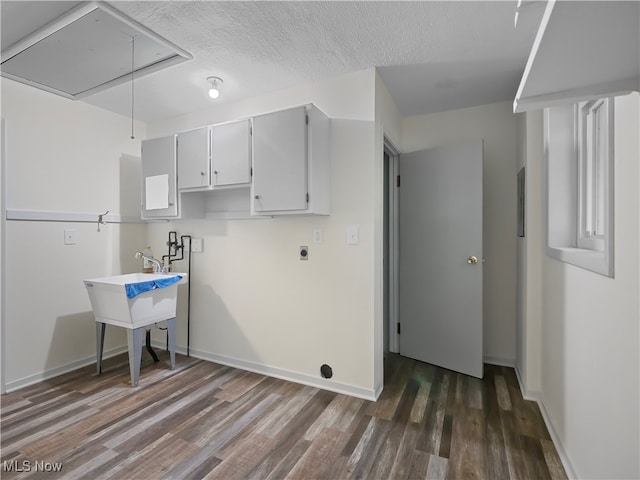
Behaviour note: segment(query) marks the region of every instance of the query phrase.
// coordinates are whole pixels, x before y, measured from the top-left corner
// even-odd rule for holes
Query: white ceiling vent
[[[102,2],[83,3],[77,7],[15,43],[2,51],[1,75],[5,77],[72,99],[79,99],[122,83],[132,79],[132,67],[136,78],[193,58],[190,54]]]

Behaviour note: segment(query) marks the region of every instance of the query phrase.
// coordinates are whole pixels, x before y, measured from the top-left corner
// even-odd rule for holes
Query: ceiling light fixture
[[[208,92],[209,96],[213,99],[214,99],[218,98],[220,94],[219,89],[220,85],[224,82],[221,78],[214,76],[209,76],[211,77],[207,77],[207,81],[210,82],[211,86]]]

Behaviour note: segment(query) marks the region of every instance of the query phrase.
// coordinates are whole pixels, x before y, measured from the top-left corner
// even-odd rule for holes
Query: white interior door
[[[399,273],[400,283],[400,354],[479,378],[483,377],[482,230],[482,178],[483,150],[482,141],[468,144],[445,146],[399,156],[399,167],[401,179],[399,199],[400,247]]]

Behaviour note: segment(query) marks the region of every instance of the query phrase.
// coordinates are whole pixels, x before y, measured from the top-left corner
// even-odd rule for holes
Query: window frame
[[[549,107],[544,110],[545,197],[547,252],[548,256],[609,277],[614,277],[614,103],[612,96],[581,102],[577,104]],[[593,224],[599,225],[600,231],[594,231]]]
[[[579,217],[577,247],[586,249],[604,251],[605,245],[607,216],[609,216],[607,191],[613,186],[609,186],[609,180],[612,176],[609,168],[612,163],[608,160],[612,155],[610,149],[613,144],[612,129],[613,120],[610,116],[612,110],[608,97],[579,103],[576,107],[577,140],[579,161],[579,204],[580,212]]]

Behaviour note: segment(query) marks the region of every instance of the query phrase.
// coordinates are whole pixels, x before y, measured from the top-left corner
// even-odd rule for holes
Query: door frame
[[[383,150],[389,157],[388,165],[389,181],[385,188],[389,197],[388,210],[383,214],[387,216],[388,236],[388,247],[384,253],[384,261],[388,262],[389,279],[383,287],[388,290],[388,305],[384,305],[385,313],[389,319],[389,352],[400,353],[400,337],[398,333],[399,313],[399,194],[397,180],[399,176],[399,165],[398,161],[400,152],[389,138],[384,136]]]

